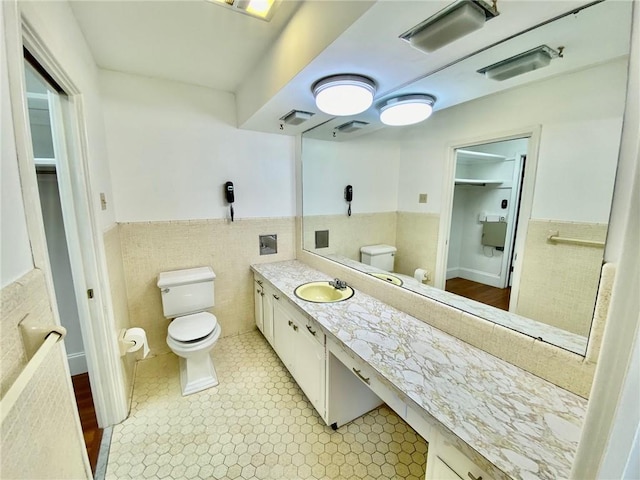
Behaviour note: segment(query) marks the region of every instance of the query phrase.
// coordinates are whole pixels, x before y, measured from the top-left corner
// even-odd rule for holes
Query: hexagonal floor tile
[[[424,478],[427,443],[385,405],[334,431],[324,423],[262,335],[257,331],[220,340],[214,349],[213,356],[220,382],[219,386],[185,397],[181,395],[178,358],[172,353],[161,355],[137,363],[130,417],[113,429],[106,479],[156,478],[323,479],[341,478],[358,479]]]

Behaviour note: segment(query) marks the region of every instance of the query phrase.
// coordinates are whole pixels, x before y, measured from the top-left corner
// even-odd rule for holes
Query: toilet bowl
[[[220,336],[221,328],[215,316],[207,312],[203,312],[175,318],[169,325],[167,339],[168,346],[180,359],[180,374],[182,394],[186,396],[215,386],[219,384],[216,371],[210,353]]]
[[[219,385],[218,377],[210,353],[222,333],[216,316],[204,310],[213,306],[214,302],[213,282],[216,274],[208,267],[197,268],[161,273],[157,284],[162,294],[163,311],[166,318],[174,318],[169,325],[166,339],[168,347],[179,357],[182,394],[186,396]]]

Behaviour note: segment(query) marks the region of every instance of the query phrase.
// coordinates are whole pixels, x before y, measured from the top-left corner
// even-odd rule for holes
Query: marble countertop
[[[299,284],[332,278],[298,261],[252,265],[253,271],[260,274],[308,316],[316,320],[328,335],[335,338],[372,367],[391,385],[509,478],[524,479],[547,479],[568,478],[577,447],[587,404],[586,400],[445,333],[360,291],[347,301],[330,304],[312,303],[296,298],[293,291]]]
[[[392,273],[403,281],[403,288],[479,317],[530,336],[577,354],[582,356],[586,353],[588,341],[587,337],[575,334],[550,325],[484,304],[422,283],[413,278],[402,274]],[[388,273],[377,268],[340,255],[330,254],[324,257],[328,259],[365,273]]]

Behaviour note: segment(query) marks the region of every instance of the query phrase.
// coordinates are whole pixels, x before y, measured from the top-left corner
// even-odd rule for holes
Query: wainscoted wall
[[[593,357],[585,358],[492,323],[404,289],[385,284],[372,277],[305,251],[300,247],[297,252],[297,259],[332,276],[339,277],[360,290],[439,329],[545,379],[561,387],[587,398],[590,391],[596,364]],[[302,246],[302,242],[299,236],[296,244]],[[298,225],[298,236],[302,230],[302,226]]]
[[[396,245],[396,211],[388,212],[347,215],[345,205],[345,213],[341,215],[321,215],[304,217],[304,233],[305,249],[323,255],[333,254],[347,257],[355,261],[360,261],[360,248],[367,245],[380,244]],[[329,230],[329,248],[315,249],[315,234],[316,230]]]
[[[86,478],[90,476],[83,458],[84,445],[74,404],[70,380],[67,376],[65,353],[61,346],[55,346],[31,380],[15,406],[1,426],[1,440],[2,448],[0,478]],[[26,317],[35,324],[53,325],[54,321],[44,277],[41,270],[35,269],[1,290],[0,341],[0,351],[2,355],[0,365],[0,394],[4,395],[26,365],[27,361],[19,331],[17,325]]]
[[[129,315],[122,250],[119,225],[115,224],[104,233],[103,238],[110,285],[110,290],[116,330],[117,334],[122,329],[127,329],[131,327]],[[135,354],[129,354],[122,357],[123,365],[126,377],[126,390],[130,397],[132,392],[135,361]]]
[[[166,341],[168,322],[163,316],[160,292],[156,285],[159,272],[207,265],[212,267],[216,274],[215,287],[215,305],[212,311],[216,316],[222,328],[222,337],[230,336],[249,331],[254,328],[253,279],[249,266],[254,263],[281,261],[295,258],[294,242],[294,217],[280,218],[238,218],[233,222],[224,219],[183,221],[131,223],[120,224],[120,236],[122,244],[122,254],[131,325],[146,329],[152,353],[158,354],[169,351]],[[277,234],[278,254],[259,256],[259,238],[260,234]]]
[[[396,245],[398,250],[395,265],[396,272],[412,276],[416,268],[426,269],[431,273],[430,280],[424,283],[433,285],[433,277],[436,265],[438,241],[438,235],[440,215],[432,213],[401,212],[397,212]]]
[[[596,241],[606,241],[607,224],[566,222],[546,220],[530,220],[528,228],[524,251],[517,313],[580,335],[588,336],[591,326],[603,259],[603,248],[549,242],[547,238],[551,231],[559,231],[561,236]]]

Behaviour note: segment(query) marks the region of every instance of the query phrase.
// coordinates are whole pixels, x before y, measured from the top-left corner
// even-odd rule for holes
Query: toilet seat
[[[178,342],[187,343],[196,342],[210,335],[218,326],[217,318],[212,314],[208,312],[201,312],[193,314],[187,315],[175,318],[169,325],[168,330],[168,336]]]

